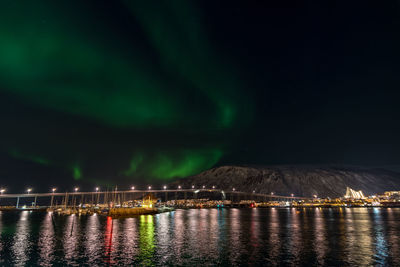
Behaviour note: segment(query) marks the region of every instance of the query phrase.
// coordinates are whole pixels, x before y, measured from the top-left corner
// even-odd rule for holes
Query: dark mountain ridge
[[[400,190],[400,173],[386,169],[362,167],[325,165],[317,166],[307,165],[295,166],[284,165],[280,166],[224,166],[213,168],[196,175],[182,179],[174,183],[175,185],[179,184],[185,187],[190,187],[194,185],[198,187],[203,185],[209,188],[213,186],[226,190],[231,190],[234,188],[239,191],[263,193],[269,194],[273,192],[280,195],[289,195],[293,193],[298,196],[310,197],[314,195],[321,197],[339,197],[344,195],[347,187],[363,191],[365,195],[380,193],[385,191]]]

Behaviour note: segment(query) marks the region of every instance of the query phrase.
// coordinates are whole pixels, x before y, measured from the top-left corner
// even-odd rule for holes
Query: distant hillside
[[[368,195],[382,192],[390,190],[400,190],[400,173],[391,171],[385,169],[354,167],[322,166],[284,166],[262,167],[228,166],[223,166],[211,169],[194,176],[182,179],[174,183],[175,185],[180,184],[185,187],[189,187],[192,185],[200,186],[204,185],[209,188],[214,185],[218,188],[229,190],[236,187],[236,190],[251,192],[255,190],[260,193],[268,193],[275,192],[276,194],[289,195],[292,193],[298,196],[304,196],[308,197],[315,194],[321,197],[333,197],[344,196],[347,186],[357,190],[361,190]]]

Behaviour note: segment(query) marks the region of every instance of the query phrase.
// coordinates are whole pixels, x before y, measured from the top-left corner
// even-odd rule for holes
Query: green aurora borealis
[[[223,61],[207,38],[207,34],[201,23],[202,17],[194,5],[188,1],[161,1],[159,7],[147,1],[130,1],[118,2],[115,10],[107,11],[96,9],[93,1],[83,4],[79,1],[57,3],[50,1],[1,2],[0,15],[0,91],[24,107],[38,113],[33,121],[21,115],[6,126],[13,140],[1,143],[1,148],[11,157],[43,166],[41,172],[47,167],[55,167],[69,173],[72,179],[82,181],[86,179],[105,184],[116,181],[165,180],[192,175],[216,165],[224,153],[228,140],[223,136],[238,127],[247,123],[251,116],[251,101],[243,92],[244,88],[234,68]],[[97,164],[107,168],[105,173],[94,170]],[[35,128],[26,132],[27,127]],[[101,150],[100,155],[93,150]],[[25,125],[27,119],[30,126]]]
[[[345,2],[311,1],[279,2],[270,1],[132,0],[102,1],[5,0],[0,2],[0,185],[18,193],[28,186],[46,191],[52,185],[68,191],[75,186],[82,188],[104,187],[157,186],[221,165],[348,165],[386,167],[399,171],[400,145],[399,106],[400,12],[398,4],[391,1],[374,2],[356,1]]]

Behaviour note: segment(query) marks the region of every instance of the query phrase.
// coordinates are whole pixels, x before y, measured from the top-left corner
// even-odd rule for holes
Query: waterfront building
[[[148,194],[144,196],[142,203],[142,207],[145,208],[152,208],[154,207],[156,202],[157,202],[157,200],[153,194],[152,193],[148,193]]]
[[[352,189],[349,187],[346,188],[346,193],[344,197],[346,198],[357,199],[365,199],[365,197],[362,191],[361,190],[357,191]]]

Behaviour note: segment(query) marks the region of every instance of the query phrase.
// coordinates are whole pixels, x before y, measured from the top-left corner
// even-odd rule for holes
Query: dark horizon
[[[230,165],[352,165],[370,167],[383,167],[400,172],[400,129],[397,122],[400,115],[399,90],[400,5],[394,1],[379,2],[363,1],[325,3],[310,1],[278,3],[234,0],[215,2],[193,1],[156,1],[157,4],[140,1],[77,1],[59,2],[3,1],[0,5],[0,116],[1,120],[0,145],[0,186],[16,193],[30,186],[43,192],[53,186],[72,189],[75,185],[90,188],[95,186],[164,184],[217,166]]]

